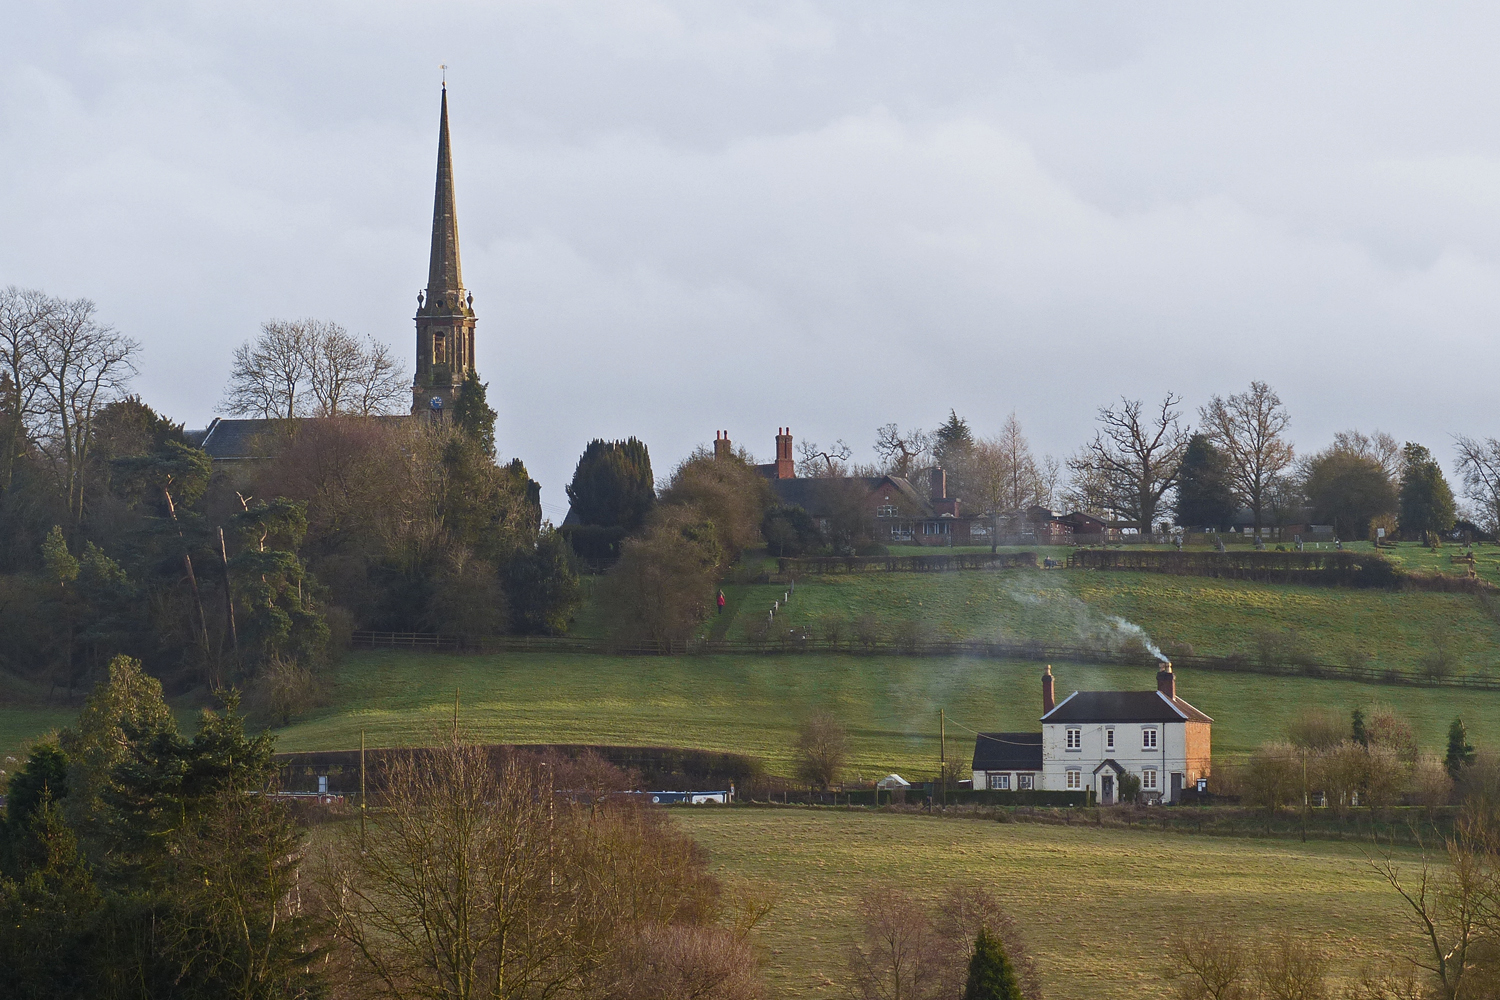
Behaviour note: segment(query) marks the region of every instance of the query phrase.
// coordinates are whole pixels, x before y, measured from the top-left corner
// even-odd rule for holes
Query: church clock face
[[[443,399],[439,396],[433,396],[430,401],[430,406],[433,411],[441,411],[443,408]]]

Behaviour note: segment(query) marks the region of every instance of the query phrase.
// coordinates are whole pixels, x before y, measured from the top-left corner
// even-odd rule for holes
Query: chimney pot
[[[1171,663],[1166,661],[1162,666],[1157,675],[1158,691],[1170,700],[1175,700],[1175,676]]]

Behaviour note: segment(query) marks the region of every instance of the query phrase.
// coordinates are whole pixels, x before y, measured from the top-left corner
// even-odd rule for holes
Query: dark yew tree
[[[1176,500],[1176,516],[1179,524],[1191,527],[1222,528],[1228,525],[1239,505],[1231,483],[1228,457],[1216,447],[1207,435],[1199,433],[1191,436],[1184,452],[1177,485]]]
[[[1440,466],[1426,447],[1408,441],[1404,449],[1405,466],[1400,483],[1398,526],[1403,536],[1409,540],[1420,540],[1428,533],[1440,533],[1452,530],[1456,517],[1456,505],[1453,494]]]
[[[642,525],[655,500],[654,480],[647,445],[633,437],[623,441],[608,442],[598,439],[590,442],[578,462],[572,481],[566,489],[574,513],[582,524],[621,528],[631,532]]]

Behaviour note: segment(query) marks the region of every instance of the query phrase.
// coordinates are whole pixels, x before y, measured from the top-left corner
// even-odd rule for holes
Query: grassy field
[[[1457,671],[1500,676],[1500,626],[1476,596],[1265,584],[1159,574],[1068,570],[1007,570],[944,573],[877,573],[807,577],[799,582],[792,600],[776,616],[775,627],[825,634],[829,619],[847,624],[866,616],[888,633],[913,621],[936,637],[1058,644],[1107,645],[1129,637],[1114,620],[1117,616],[1137,624],[1162,647],[1182,646],[1207,655],[1245,654],[1257,658],[1265,641],[1291,642],[1321,662],[1340,665],[1362,655],[1376,666],[1413,670],[1442,645],[1458,659]],[[747,639],[747,630],[786,590],[785,585],[744,584],[740,612],[728,630],[729,638]]]
[[[500,654],[480,656],[388,652],[351,655],[334,673],[329,705],[277,732],[280,750],[341,749],[357,746],[362,728],[371,746],[419,744],[451,722],[455,688],[460,691],[463,723],[480,739],[499,742],[585,742],[628,745],[674,745],[753,754],[778,773],[790,772],[792,743],[800,721],[816,706],[829,706],[845,723],[851,736],[851,776],[875,777],[893,770],[918,775],[936,771],[938,708],[948,710],[949,753],[967,757],[973,739],[964,729],[1033,729],[1041,710],[1037,665],[941,658],[830,655],[742,657],[615,657],[595,655]],[[1361,685],[1353,682],[1184,671],[1179,678],[1180,694],[1216,718],[1213,747],[1220,757],[1254,748],[1306,705],[1328,705],[1344,711],[1379,700],[1391,703],[1411,719],[1422,744],[1440,751],[1452,716],[1462,713],[1478,746],[1500,746],[1500,693]],[[1059,694],[1090,688],[1150,689],[1155,683],[1151,667],[1056,665]]]
[[[714,868],[728,879],[778,887],[778,903],[759,930],[772,997],[836,998],[848,944],[856,928],[859,896],[870,885],[889,879],[935,898],[951,880],[978,881],[1001,896],[1022,925],[1040,966],[1047,996],[1067,998],[1130,998],[1171,996],[1160,976],[1163,942],[1174,927],[1203,923],[1230,924],[1254,939],[1281,928],[1312,937],[1342,977],[1391,950],[1408,951],[1414,942],[1393,893],[1372,875],[1359,846],[1333,843],[1294,844],[942,819],[919,816],[797,809],[676,810],[674,814],[710,854]]]

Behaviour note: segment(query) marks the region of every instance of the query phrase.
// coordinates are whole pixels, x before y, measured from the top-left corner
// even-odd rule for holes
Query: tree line
[[[339,654],[353,628],[479,634],[565,631],[582,598],[568,545],[542,523],[538,487],[520,460],[498,461],[486,386],[472,371],[445,422],[383,419],[405,378],[378,345],[362,344],[333,323],[272,322],[241,351],[228,396],[247,392],[243,360],[281,358],[279,388],[262,385],[260,414],[272,417],[253,441],[250,460],[215,465],[178,424],[129,391],[137,345],[100,322],[92,304],[9,287],[0,296],[0,448],[0,668],[45,692],[87,690],[118,653],[137,657],[175,693],[239,688],[254,714],[285,720],[318,702],[324,668]]]

